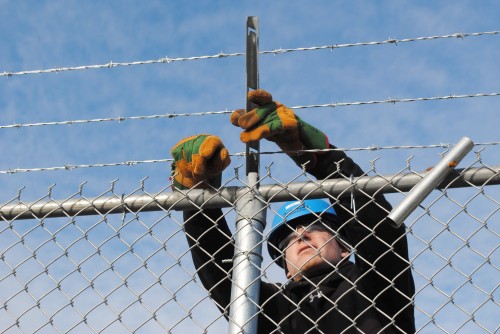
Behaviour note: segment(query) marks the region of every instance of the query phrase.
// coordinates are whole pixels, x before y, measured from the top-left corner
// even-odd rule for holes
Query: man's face
[[[285,249],[285,255],[287,270],[287,277],[296,280],[325,268],[331,267],[336,264],[342,259],[348,256],[349,252],[341,247],[337,241],[333,237],[326,227],[319,223],[303,226],[299,225],[296,229],[290,236],[286,238],[284,243],[288,245]]]

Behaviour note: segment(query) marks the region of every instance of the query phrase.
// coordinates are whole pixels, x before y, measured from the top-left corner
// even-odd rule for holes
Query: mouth
[[[299,255],[305,251],[314,250],[315,250],[313,246],[311,245],[305,245],[298,249],[297,254],[298,255]]]

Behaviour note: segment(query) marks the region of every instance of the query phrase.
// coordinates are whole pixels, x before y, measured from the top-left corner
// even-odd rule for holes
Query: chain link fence
[[[215,296],[222,290],[229,296],[226,283],[231,281],[232,256],[200,243],[203,237],[216,233],[224,248],[234,248],[235,222],[237,215],[235,201],[249,190],[247,180],[237,170],[220,189],[174,192],[168,187],[158,193],[148,193],[144,186],[126,195],[115,193],[113,187],[96,197],[86,197],[81,190],[63,200],[53,198],[50,192],[36,201],[26,202],[18,195],[0,206],[0,333],[219,333],[228,331],[228,306]],[[415,281],[415,294],[405,301],[407,305],[414,306],[417,333],[496,333],[498,329],[498,237],[500,168],[478,158],[464,168],[456,169],[405,221],[404,237],[408,238],[409,256],[407,263]],[[353,200],[361,193],[372,202],[383,193],[394,207],[425,174],[410,166],[389,175],[373,167],[367,174],[357,178],[341,175],[326,181],[313,180],[303,171],[286,181],[281,180],[279,172],[270,167],[260,181],[260,193],[266,209],[268,225],[262,235],[261,285],[273,287],[276,295],[285,294],[284,284],[290,284],[282,268],[271,260],[266,250],[271,220],[284,200],[323,198],[355,215],[364,208]],[[322,317],[309,317],[307,303],[323,297],[328,312],[335,312],[338,303],[320,294],[309,293],[301,300],[285,299],[291,312],[278,323],[267,315],[274,296],[259,300],[259,321],[271,321],[277,328],[274,332],[286,331],[286,320],[300,314],[310,333],[322,332]],[[200,279],[208,269],[217,271],[225,277],[221,282],[209,282],[207,290]],[[200,214],[210,226],[198,235],[189,224],[200,223],[196,215],[182,217],[186,210]],[[362,319],[362,312],[353,318],[346,316],[351,323],[344,332],[353,332]],[[349,251],[349,260],[358,262],[360,244],[355,244]],[[207,262],[193,264],[192,251],[198,251]],[[387,289],[393,288],[396,278],[386,280]],[[368,310],[379,296],[366,300]],[[397,312],[386,320],[390,323],[398,316]],[[221,228],[225,219],[230,230]],[[212,213],[223,207],[223,214]],[[355,284],[345,293],[358,289]],[[319,287],[321,282],[309,281]]]

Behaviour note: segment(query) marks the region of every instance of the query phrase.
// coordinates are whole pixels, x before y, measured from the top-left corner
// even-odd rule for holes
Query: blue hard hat
[[[322,217],[328,216],[330,219],[337,220],[338,216],[330,203],[320,199],[311,199],[313,200],[296,201],[286,202],[277,212],[273,220],[271,230],[268,236],[268,250],[270,255],[273,260],[281,256],[281,253],[278,246],[281,240],[282,240],[292,232],[294,227],[300,223],[304,223],[311,219],[309,223],[321,216]],[[283,266],[282,261],[276,262],[281,266]]]

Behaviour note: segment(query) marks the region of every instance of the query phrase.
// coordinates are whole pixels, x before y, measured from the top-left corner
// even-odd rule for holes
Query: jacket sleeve
[[[232,259],[234,250],[231,233],[220,209],[210,209],[208,210],[184,211],[184,227],[185,233],[196,270],[199,277],[203,285],[208,292],[211,298],[226,317],[230,314],[227,308],[230,302],[231,280],[231,269],[232,265],[230,261],[223,261]]]
[[[395,228],[385,220],[392,207],[382,194],[375,194],[357,193],[352,200],[350,196],[332,202],[341,222],[339,233],[344,235],[355,251],[355,262],[362,272],[361,281],[371,300],[375,301],[377,307],[386,317],[383,322],[389,323],[394,319],[399,331],[410,333],[415,332],[413,305],[413,298],[415,290],[408,253],[408,247],[405,225]],[[316,167],[309,172],[319,179],[326,179],[358,177],[364,174],[360,167],[342,151],[335,150],[319,156]]]
[[[232,283],[231,278],[232,262],[222,260],[232,260],[234,253],[234,247],[231,232],[221,210],[217,209],[195,211],[184,211],[184,229],[197,274],[211,298],[227,319],[229,315],[229,309]],[[266,312],[267,309],[275,308],[284,302],[284,297],[279,294],[279,286],[271,283],[261,282],[260,304],[264,304],[260,313],[259,328],[271,328],[274,321],[285,316],[275,312]]]

